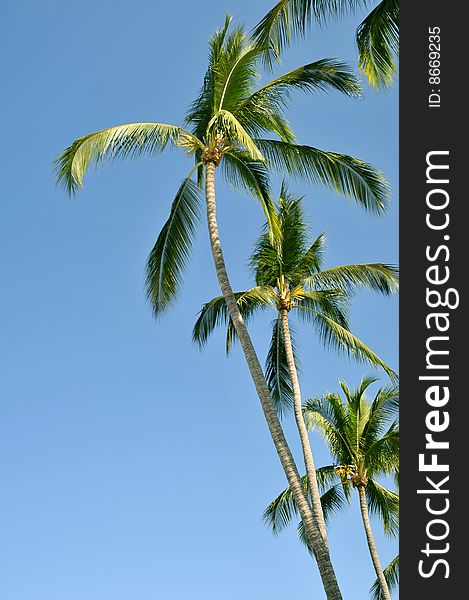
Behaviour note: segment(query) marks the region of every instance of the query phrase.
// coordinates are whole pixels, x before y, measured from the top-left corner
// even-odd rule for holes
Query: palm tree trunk
[[[283,338],[289,372],[292,384],[294,404],[294,413],[297,426],[299,432],[308,481],[313,514],[315,518],[322,536],[323,543],[327,551],[328,545],[324,518],[317,481],[314,461],[307,429],[303,415],[301,393],[293,352],[289,324],[288,310],[285,308],[281,308],[281,317]]]
[[[307,535],[315,554],[323,586],[328,600],[343,600],[329,556],[324,552],[321,535],[314,517],[297,468],[275,411],[274,405],[261,367],[250,337],[239,310],[228,277],[224,260],[219,236],[216,212],[215,181],[215,163],[209,161],[206,165],[206,200],[208,227],[212,252],[218,280],[249,369],[267,422],[272,439],[290,487],[294,495]]]
[[[357,486],[360,500],[360,508],[368,544],[369,550],[377,577],[378,577],[384,600],[391,600],[389,589],[381,566],[370,523],[366,495],[365,486],[362,484]]]

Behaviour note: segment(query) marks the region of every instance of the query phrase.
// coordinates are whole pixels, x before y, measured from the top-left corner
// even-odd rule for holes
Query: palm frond
[[[300,283],[300,281],[307,286],[308,278],[321,270],[321,267],[324,257],[326,241],[325,234],[321,233],[314,241],[301,258],[298,264],[296,271],[298,277],[295,283]]]
[[[58,183],[63,185],[70,194],[76,193],[83,183],[83,177],[90,164],[98,165],[106,159],[136,157],[144,155],[149,156],[164,150],[168,143],[176,143],[183,134],[196,146],[201,143],[195,137],[176,126],[158,123],[133,123],[109,128],[92,133],[77,139],[55,160],[54,166]]]
[[[182,274],[190,255],[197,224],[200,219],[200,211],[203,204],[199,187],[190,178],[197,165],[181,185],[172,204],[170,215],[162,229],[148,258],[146,268],[146,293],[156,316],[166,309],[174,299],[181,283]]]
[[[336,59],[326,58],[303,66],[293,70],[273,80],[255,92],[243,101],[236,110],[236,116],[242,115],[246,118],[253,113],[257,115],[262,113],[275,114],[287,107],[292,91],[299,90],[313,92],[321,92],[338,91],[352,97],[359,97],[362,92],[360,83],[347,65]]]
[[[347,465],[351,464],[354,458],[353,450],[346,435],[347,423],[348,416],[346,412],[340,396],[335,394],[329,393],[321,397],[308,399],[304,405],[304,413],[306,420],[307,426],[312,429],[319,428],[320,432],[327,444],[335,460],[338,464]]]
[[[287,362],[281,322],[280,318],[273,321],[271,341],[265,364],[265,376],[278,416],[282,417],[286,411],[290,409],[293,405],[293,392],[290,374]],[[296,369],[300,372],[300,363],[297,351],[294,342],[294,333],[291,327],[292,346]]]
[[[388,386],[379,389],[370,407],[368,422],[363,434],[363,440],[365,447],[369,449],[379,438],[385,427],[391,424],[388,434],[397,430],[397,422],[393,420],[398,417],[399,411],[399,390],[398,386]]]
[[[365,209],[378,214],[382,213],[386,210],[389,200],[389,186],[382,173],[369,164],[356,158],[347,155],[324,151],[313,147],[273,140],[259,139],[255,138],[256,145],[265,157],[272,169],[288,174],[298,179],[306,180],[316,184],[321,183],[327,188],[348,197],[352,198]]]
[[[236,189],[244,188],[261,203],[267,222],[270,222],[273,209],[273,203],[270,192],[268,172],[263,162],[252,161],[247,153],[239,149],[233,149],[224,154],[223,160],[221,164],[226,181]]]
[[[366,488],[366,497],[369,510],[371,515],[376,515],[383,524],[385,533],[391,536],[397,536],[399,528],[399,495],[381,485],[375,479],[369,478]]]
[[[397,292],[399,288],[399,271],[396,266],[379,263],[372,263],[370,264],[354,264],[341,266],[313,273],[305,282],[305,284],[317,288],[327,289],[333,287],[349,291],[356,287],[364,288],[379,292],[385,295]]]
[[[392,83],[396,70],[395,59],[399,51],[399,0],[382,0],[370,14],[366,17],[357,30],[356,40],[359,53],[359,67],[367,77],[370,84],[377,89],[389,87]]]
[[[330,521],[331,518],[343,509],[345,505],[350,504],[350,497],[351,485],[339,482],[332,486],[321,495],[321,504],[326,524]]]
[[[369,435],[364,436],[363,444],[366,449],[364,456],[364,460],[367,468],[368,473],[372,476],[376,473],[383,473],[392,475],[399,470],[399,449],[400,445],[399,438],[399,429],[398,422],[394,421],[387,431],[378,439],[371,443],[369,441]]]
[[[227,326],[227,351],[228,353],[235,337],[235,331],[229,315],[229,311],[223,296],[218,296],[203,305],[193,329],[192,340],[202,348],[216,327],[221,326]],[[234,295],[243,319],[247,322],[255,311],[264,309],[272,304],[272,297],[270,292],[267,288],[257,287],[246,291],[235,292]]]
[[[335,466],[325,466],[316,469],[316,476],[321,494],[321,502],[326,521],[335,513],[351,502],[351,486],[342,484],[335,471]],[[298,510],[291,489],[288,487],[279,494],[269,505],[263,513],[263,519],[267,526],[271,529],[273,534],[277,535],[290,524],[293,518],[298,515]],[[298,527],[298,532],[300,539],[305,545],[309,547],[309,545],[306,541],[306,536],[302,535],[302,521]],[[302,481],[305,491],[309,494],[309,483],[306,475],[302,477]]]
[[[324,26],[331,18],[349,14],[357,8],[366,4],[366,0],[279,0],[275,6],[270,10],[256,26],[252,34],[258,44],[267,49],[272,49],[278,61],[282,51],[290,45],[293,40],[304,37],[313,21]],[[272,55],[265,55],[267,65],[272,65]]]
[[[349,301],[349,296],[340,289],[318,290],[306,291],[300,287],[298,295],[292,294],[296,302],[294,308],[300,309],[300,316],[305,322],[310,322],[317,327],[320,337],[328,344],[328,339],[324,340],[325,329],[323,320],[318,319],[316,312],[321,313],[345,329],[349,329],[348,319]]]
[[[269,505],[265,510],[263,514],[264,523],[269,527],[274,535],[278,535],[291,521],[294,517],[298,515],[298,511],[291,488],[288,487],[279,494]],[[301,479],[305,491],[308,492],[308,482],[306,474]]]
[[[384,571],[384,575],[390,592],[397,590],[399,582],[399,554],[385,567]],[[370,590],[371,600],[384,600],[382,588],[377,577],[371,586]]]

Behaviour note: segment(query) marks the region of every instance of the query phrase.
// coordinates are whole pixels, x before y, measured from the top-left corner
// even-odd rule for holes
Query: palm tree
[[[322,490],[321,502],[326,520],[335,512],[350,501],[351,487],[358,492],[361,515],[371,558],[378,579],[381,596],[384,600],[390,600],[389,588],[378,555],[368,513],[374,513],[380,518],[387,534],[396,535],[398,530],[399,495],[378,483],[377,478],[384,475],[397,476],[399,468],[398,387],[379,388],[371,403],[366,399],[365,391],[377,379],[365,377],[356,390],[350,390],[344,382],[339,383],[346,398],[345,405],[339,394],[329,393],[319,398],[307,400],[304,411],[309,427],[318,427],[336,463],[316,470],[317,479]],[[267,508],[263,517],[275,534],[286,526],[297,512],[297,507],[290,489],[285,489]],[[395,559],[388,568],[388,577],[395,580],[398,561]],[[301,522],[299,529],[300,535],[309,547]],[[306,490],[310,487],[309,479],[306,475],[302,480]]]
[[[259,200],[268,218],[271,204],[268,188],[269,170],[279,170],[327,187],[353,198],[366,209],[379,213],[387,207],[388,187],[381,174],[368,164],[349,156],[298,144],[284,114],[292,92],[297,89],[309,91],[338,91],[352,97],[360,94],[360,86],[345,65],[334,59],[320,60],[298,68],[257,89],[256,83],[265,49],[251,41],[241,27],[228,32],[231,19],[228,15],[223,27],[210,38],[209,64],[200,93],[190,107],[183,127],[156,122],[143,122],[112,127],[83,136],[72,143],[56,160],[57,180],[73,195],[81,186],[88,166],[101,164],[105,159],[133,158],[144,155],[153,156],[169,145],[183,150],[193,161],[193,166],[176,193],[169,217],[158,237],[147,262],[147,294],[156,316],[161,314],[174,300],[181,282],[183,270],[189,257],[202,202],[202,190],[205,185],[205,202],[210,241],[217,277],[259,397],[271,435],[289,484],[294,492],[310,540],[315,550],[319,569],[328,598],[341,598],[327,548],[322,542],[296,466],[280,425],[263,372],[239,310],[228,278],[219,236],[216,211],[215,174],[219,166],[229,182],[248,191]]]
[[[313,22],[323,25],[332,18],[341,16],[370,4],[370,0],[279,0],[255,28],[254,35],[258,41],[270,48],[270,54],[266,55],[267,63],[272,63],[272,56],[278,56],[294,37],[304,36]],[[367,77],[369,84],[376,88],[387,87],[392,84],[396,71],[395,59],[399,52],[399,0],[381,0],[358,27],[356,34],[356,42],[358,50],[358,66]]]
[[[315,519],[318,523],[323,540],[327,542],[326,532],[317,482],[314,460],[303,416],[301,394],[297,369],[298,361],[293,346],[289,315],[294,310],[315,327],[324,342],[332,344],[357,358],[383,368],[394,378],[394,372],[362,342],[350,332],[345,312],[352,286],[363,286],[388,294],[398,289],[397,269],[380,263],[341,266],[325,270],[321,269],[322,257],[325,247],[325,237],[321,234],[310,246],[308,242],[307,227],[301,206],[302,198],[292,198],[283,182],[277,209],[271,211],[270,222],[266,223],[250,261],[256,282],[254,289],[234,293],[241,314],[245,321],[257,312],[270,308],[276,312],[270,349],[267,357],[266,376],[273,400],[280,415],[287,406],[292,405],[300,438],[308,479],[311,483],[309,493]],[[204,345],[216,326],[223,323],[228,326],[226,346],[228,353],[236,335],[223,295],[206,303],[201,310],[193,331],[193,338],[200,346]]]

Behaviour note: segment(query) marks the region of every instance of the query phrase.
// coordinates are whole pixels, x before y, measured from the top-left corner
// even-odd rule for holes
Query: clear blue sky
[[[6,2],[1,5],[3,73],[2,110],[0,256],[2,276],[0,358],[0,597],[4,600],[187,600],[270,600],[322,598],[316,567],[296,538],[294,528],[275,539],[261,522],[262,511],[285,483],[239,348],[226,360],[220,333],[201,354],[191,343],[191,329],[200,304],[218,293],[205,229],[202,225],[181,298],[166,316],[155,323],[143,294],[144,261],[167,215],[172,198],[187,167],[184,157],[172,152],[159,159],[108,165],[87,177],[85,189],[72,200],[54,186],[51,164],[55,155],[77,137],[100,128],[133,121],[178,122],[199,87],[206,64],[207,38],[222,22],[227,10],[251,28],[272,4],[274,0],[174,2],[103,0],[72,3],[55,0]],[[367,89],[365,99],[296,95],[290,117],[303,143],[368,159],[385,172],[393,187],[393,207],[382,220],[367,214],[350,202],[318,188],[292,184],[293,190],[306,195],[306,210],[315,234],[325,230],[328,236],[327,265],[378,261],[397,263],[397,88],[384,95]],[[243,288],[251,282],[245,265],[263,218],[255,201],[219,185],[221,232],[234,288]],[[374,577],[357,508],[356,503],[330,526],[331,550],[346,600],[363,600]],[[397,300],[359,292],[352,315],[352,330],[397,369]],[[339,377],[354,385],[371,369],[321,349],[306,329],[301,334],[304,397],[336,389]],[[315,31],[285,56],[283,71],[326,56],[355,61],[353,32],[361,17],[357,16],[321,32]],[[253,323],[252,333],[261,356],[265,356],[269,327],[268,318]],[[378,524],[374,525],[383,564],[396,554],[396,542],[386,541]],[[312,437],[317,465],[330,461],[319,438]],[[287,432],[299,459],[294,428],[287,422]]]

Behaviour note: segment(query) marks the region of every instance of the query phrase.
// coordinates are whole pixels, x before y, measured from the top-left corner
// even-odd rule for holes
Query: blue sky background
[[[250,29],[271,6],[274,0],[174,2],[84,0],[79,3],[25,0],[1,5],[3,67],[0,250],[2,284],[0,354],[0,597],[4,600],[152,600],[167,598],[173,600],[306,599],[323,597],[316,567],[296,538],[294,527],[275,539],[261,522],[262,509],[286,484],[239,348],[226,360],[220,332],[201,354],[191,343],[191,328],[201,304],[218,293],[204,222],[179,301],[167,315],[155,323],[143,294],[144,261],[169,211],[169,205],[189,165],[182,154],[171,152],[159,158],[106,166],[88,175],[84,190],[72,200],[55,187],[51,165],[54,156],[77,137],[100,128],[133,121],[180,122],[188,104],[199,88],[206,65],[207,38],[223,21],[227,9]],[[302,143],[354,155],[381,167],[393,186],[393,205],[381,220],[323,189],[292,183],[290,189],[306,196],[305,207],[315,235],[325,230],[328,237],[327,265],[379,261],[397,264],[397,87],[382,95],[367,88],[365,98],[355,101],[335,95],[319,96],[296,95],[290,117]],[[257,202],[220,184],[218,190],[220,228],[234,288],[243,288],[251,283],[246,263],[263,218]],[[330,523],[330,542],[332,555],[346,600],[364,600],[374,576],[356,503]],[[397,300],[361,292],[356,296],[351,321],[354,332],[397,369]],[[303,368],[302,383],[304,397],[336,389],[342,377],[352,386],[372,370],[321,348],[308,330],[302,330],[300,342]],[[279,73],[319,58],[338,57],[355,63],[354,30],[361,19],[359,14],[321,32],[317,30],[287,53]],[[270,318],[255,321],[250,328],[262,360],[267,350]],[[374,525],[383,565],[397,553],[396,541],[389,542]],[[319,437],[312,436],[317,466],[330,461]],[[301,458],[291,422],[285,426],[297,458]]]

